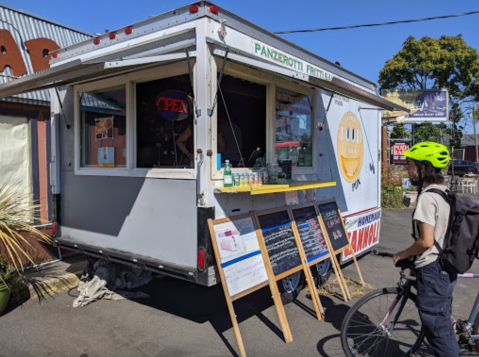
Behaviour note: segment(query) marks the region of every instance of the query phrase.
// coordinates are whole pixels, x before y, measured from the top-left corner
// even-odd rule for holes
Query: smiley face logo
[[[351,183],[357,179],[361,170],[363,158],[363,131],[357,117],[351,112],[347,112],[343,117],[340,123],[337,140],[338,162],[342,176],[346,181]]]

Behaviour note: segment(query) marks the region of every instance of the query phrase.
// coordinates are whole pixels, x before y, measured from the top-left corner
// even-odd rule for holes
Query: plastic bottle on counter
[[[225,160],[224,177],[224,187],[231,187],[233,186],[233,182],[231,169],[229,160]]]

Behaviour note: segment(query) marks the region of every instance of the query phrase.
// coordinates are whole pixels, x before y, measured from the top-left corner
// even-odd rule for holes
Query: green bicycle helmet
[[[443,168],[447,166],[449,162],[450,158],[449,152],[445,145],[426,141],[416,144],[409,149],[403,152],[402,155],[418,161],[429,161],[436,168]]]

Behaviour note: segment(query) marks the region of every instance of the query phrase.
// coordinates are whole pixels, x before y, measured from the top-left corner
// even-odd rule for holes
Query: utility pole
[[[475,103],[472,107],[472,112],[471,111],[470,117],[472,118],[474,127],[474,138],[475,146],[474,144],[475,150],[475,162],[478,162],[479,160],[478,150],[477,139],[476,125],[476,121],[475,112],[476,107]],[[471,108],[471,107],[467,107],[470,108]]]
[[[473,106],[473,110],[472,115],[474,123],[474,131],[475,149],[475,155],[476,159],[475,162],[477,162],[479,161],[478,154],[477,138],[476,129],[476,125],[475,108],[475,103]]]

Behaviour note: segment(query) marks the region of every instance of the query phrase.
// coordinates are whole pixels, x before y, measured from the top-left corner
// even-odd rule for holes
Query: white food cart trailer
[[[200,1],[195,3],[53,52],[50,69],[12,81],[0,87],[0,96],[4,97],[35,90],[50,89],[52,130],[51,185],[54,196],[56,240],[58,246],[210,286],[218,283],[206,219],[237,215],[252,211],[335,198],[346,219],[346,225],[356,252],[364,251],[378,242],[380,211],[380,144],[381,110],[407,110],[380,97],[375,84],[209,2]],[[235,173],[249,173],[266,164],[289,158],[292,162],[292,184],[223,188],[223,168],[225,159],[231,160]],[[283,280],[283,288],[293,297],[302,286],[301,272]],[[327,275],[329,262],[322,262],[319,276]],[[346,260],[350,257],[346,251],[341,259]]]

